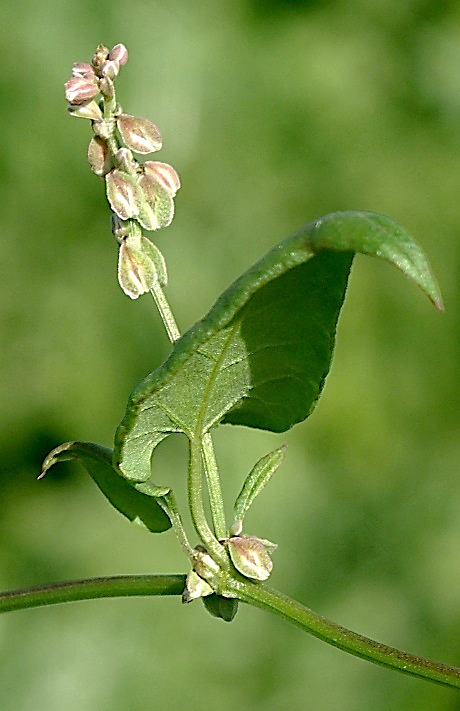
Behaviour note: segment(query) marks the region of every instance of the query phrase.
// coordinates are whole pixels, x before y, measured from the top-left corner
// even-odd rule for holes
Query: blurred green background
[[[344,625],[389,644],[453,664],[460,663],[459,315],[460,159],[460,3],[447,0],[362,0],[106,1],[36,0],[2,7],[1,140],[1,450],[0,587],[6,589],[57,580],[108,574],[185,572],[188,566],[171,533],[149,536],[112,510],[82,469],[63,465],[38,484],[35,480],[43,456],[58,443],[74,438],[110,445],[132,387],[168,355],[169,345],[149,298],[131,302],[116,284],[116,246],[111,236],[103,188],[86,163],[89,124],[66,116],[63,86],[73,61],[88,61],[98,43],[126,43],[131,56],[118,81],[118,97],[126,111],[153,119],[163,134],[164,148],[157,158],[172,163],[183,179],[172,226],[158,234],[157,242],[167,257],[170,275],[169,298],[183,330],[209,309],[219,292],[277,242],[316,217],[335,210],[359,208],[388,214],[406,226],[424,247],[439,278],[446,303],[446,315],[439,315],[416,289],[387,265],[362,257],[356,260],[338,334],[337,355],[322,399],[312,418],[284,436],[226,426],[217,433],[216,446],[229,505],[254,461],[284,441],[290,444],[285,464],[248,518],[249,531],[278,542],[272,585]],[[0,619],[0,707],[9,711],[88,711],[206,708],[277,711],[283,709],[460,710],[456,692],[392,673],[345,654],[260,611],[242,607],[231,626],[210,617],[198,601],[184,608],[176,598],[97,601],[12,613]],[[172,484],[180,496],[184,486],[185,444],[179,437],[158,449],[158,483]]]

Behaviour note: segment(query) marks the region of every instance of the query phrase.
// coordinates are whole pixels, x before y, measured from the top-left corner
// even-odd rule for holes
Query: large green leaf
[[[312,223],[274,248],[227,289],[206,316],[196,324],[177,342],[171,355],[161,367],[147,377],[132,393],[125,416],[116,433],[114,463],[125,477],[134,481],[146,481],[151,475],[151,454],[159,442],[173,432],[184,432],[189,438],[198,437],[220,422],[244,425],[280,432],[305,419],[313,409],[322,389],[331,361],[338,318],[343,301],[354,253],[358,252],[382,258],[393,264],[420,286],[438,308],[442,308],[441,296],[424,254],[411,236],[398,224],[388,217],[366,212],[342,212],[329,215]]]
[[[72,459],[78,461],[83,465],[104,495],[115,508],[130,520],[152,532],[161,532],[170,528],[171,524],[169,518],[155,499],[167,494],[169,490],[140,484],[138,489],[133,486],[121,477],[114,469],[112,465],[112,451],[99,445],[86,442],[67,442],[52,450],[44,460],[41,474],[39,478],[43,478],[49,469],[56,463]]]

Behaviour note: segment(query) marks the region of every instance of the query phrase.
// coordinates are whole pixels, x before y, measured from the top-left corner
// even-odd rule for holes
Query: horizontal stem
[[[264,586],[241,579],[229,581],[228,590],[242,601],[272,612],[331,645],[376,664],[413,676],[460,689],[460,668],[414,655],[378,642],[340,626],[279,592]],[[0,613],[16,610],[82,600],[115,597],[165,595],[182,595],[185,584],[185,575],[133,575],[95,578],[56,583],[0,593]]]
[[[185,575],[126,575],[77,580],[73,581],[52,583],[39,586],[0,593],[0,613],[9,611],[81,600],[114,597],[162,595],[181,595],[185,586]]]
[[[232,581],[229,586],[240,600],[274,613],[322,640],[349,653],[372,662],[403,673],[460,689],[460,668],[423,658],[378,642],[347,629],[322,616],[279,592],[259,584],[243,581]]]

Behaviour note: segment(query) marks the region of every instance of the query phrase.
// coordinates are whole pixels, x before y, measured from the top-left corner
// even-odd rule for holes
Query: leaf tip
[[[439,293],[439,296],[433,300],[433,303],[435,307],[440,313],[444,313],[445,311],[445,306],[441,295]]]

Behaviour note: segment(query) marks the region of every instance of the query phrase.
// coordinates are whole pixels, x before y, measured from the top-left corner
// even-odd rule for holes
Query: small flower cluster
[[[74,63],[72,69],[72,76],[65,84],[65,96],[71,107],[85,105],[101,93],[108,98],[113,98],[114,94],[113,80],[118,74],[121,66],[125,65],[128,59],[128,53],[125,45],[119,44],[109,50],[102,45],[98,46],[90,64],[83,62]]]
[[[97,175],[105,178],[107,198],[112,212],[113,233],[120,246],[118,273],[119,282],[125,293],[134,299],[151,290],[157,280],[164,287],[167,279],[164,260],[157,247],[142,235],[141,228],[151,231],[170,225],[174,215],[174,197],[180,186],[179,176],[171,166],[163,162],[147,160],[143,164],[134,159],[133,152],[145,155],[161,150],[162,140],[158,128],[148,119],[124,113],[115,98],[114,81],[122,67],[128,61],[128,53],[125,45],[117,44],[111,50],[99,44],[90,63],[78,62],[73,65],[71,78],[65,83],[65,95],[69,105],[68,110],[71,115],[91,120],[94,135],[90,141],[88,149],[88,160],[93,172]]]
[[[276,550],[277,545],[265,539],[261,539],[255,536],[245,536],[232,530],[233,535],[229,538],[220,541],[227,549],[233,565],[240,574],[252,580],[261,582],[267,580],[273,570],[273,563],[270,556]],[[212,595],[223,593],[228,595],[228,591],[222,590],[222,582],[225,578],[219,566],[200,544],[194,550],[194,564],[192,569],[188,574],[182,600],[186,603],[198,598],[205,598]]]

